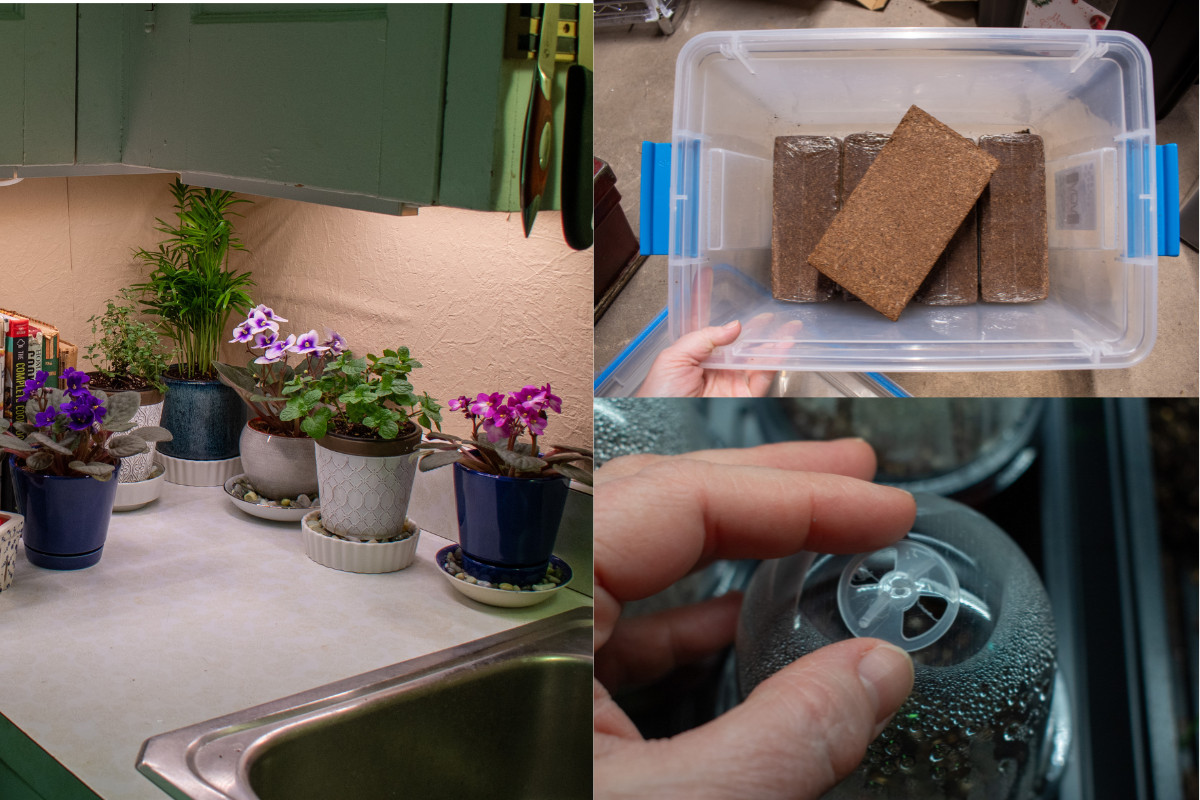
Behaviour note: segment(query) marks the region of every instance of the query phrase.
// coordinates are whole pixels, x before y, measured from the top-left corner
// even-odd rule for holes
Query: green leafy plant
[[[108,300],[105,313],[89,317],[94,341],[86,351],[95,373],[102,377],[105,387],[114,390],[143,391],[150,388],[166,391],[160,375],[167,369],[167,359],[160,346],[160,338],[154,327],[137,318],[136,298],[129,289],[123,289],[117,298]]]
[[[160,332],[173,343],[181,378],[215,378],[212,366],[218,357],[229,315],[235,311],[244,313],[252,303],[247,290],[254,284],[249,272],[235,273],[227,267],[230,251],[246,249],[234,233],[229,216],[241,216],[231,210],[234,205],[251,201],[235,197],[232,192],[189,186],[177,179],[171,189],[176,202],[176,223],[172,225],[159,218],[157,230],[169,236],[155,250],[137,249],[134,256],[152,268],[146,282],[132,287],[140,292],[145,309],[157,319]]]
[[[394,439],[411,424],[440,430],[441,405],[426,393],[417,394],[408,377],[410,372],[422,365],[411,357],[407,347],[385,350],[382,357],[370,354],[363,358],[355,358],[350,350],[327,362],[319,375],[297,374],[282,389],[288,400],[278,419],[285,422],[300,418],[302,430],[314,439],[321,439],[331,427],[338,433],[366,438]]]

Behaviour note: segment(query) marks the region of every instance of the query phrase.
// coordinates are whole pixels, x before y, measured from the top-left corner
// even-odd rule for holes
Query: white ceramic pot
[[[302,494],[313,496],[318,490],[318,481],[314,442],[310,437],[286,437],[263,432],[254,427],[254,419],[243,428],[239,443],[241,464],[247,478],[258,494],[271,500],[293,499]]]
[[[113,508],[113,512],[127,511],[136,509],[155,501],[161,494],[166,477],[164,465],[156,463],[152,465],[152,469],[148,477],[143,480],[135,482],[129,482],[119,481]]]
[[[306,553],[310,559],[324,566],[347,572],[374,574],[398,571],[410,566],[414,562],[419,539],[420,531],[411,520],[406,520],[405,529],[410,533],[405,539],[390,542],[366,541],[352,541],[336,538],[326,533],[321,523],[321,510],[314,510],[305,515],[301,523]]]
[[[15,570],[18,548],[24,524],[24,517],[19,514],[8,512],[0,512],[0,591],[8,589],[11,584]]]
[[[157,443],[151,442],[147,452],[123,458],[118,480],[121,484],[145,481],[150,475],[154,466]],[[140,405],[132,421],[139,427],[160,425],[164,399],[162,393],[152,389],[140,393]]]
[[[327,529],[347,539],[358,541],[391,538],[403,529],[417,466],[411,454],[421,441],[421,429],[414,427],[413,431],[394,440],[366,440],[330,433],[317,442],[316,459],[323,525]]]

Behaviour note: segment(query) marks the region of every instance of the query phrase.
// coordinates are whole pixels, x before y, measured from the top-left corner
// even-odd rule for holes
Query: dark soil
[[[184,375],[180,366],[176,364],[172,364],[162,373],[166,377],[176,380],[193,380],[214,381],[219,380],[219,374],[213,369],[203,373],[195,373],[191,375]]]
[[[141,392],[154,388],[143,380],[126,375],[116,375],[111,377],[95,372],[89,372],[89,386],[109,393],[127,391]]]
[[[379,439],[378,433],[373,429],[361,424],[354,424],[339,418],[333,418],[329,424],[329,429],[333,432],[342,435],[365,439]],[[396,438],[401,438],[411,433],[416,424],[408,420],[401,428]]]

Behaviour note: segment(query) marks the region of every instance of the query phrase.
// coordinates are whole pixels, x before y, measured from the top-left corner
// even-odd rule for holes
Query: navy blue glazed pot
[[[119,466],[110,479],[102,482],[86,476],[57,476],[25,471],[10,457],[10,467],[18,512],[25,517],[23,540],[27,559],[34,565],[50,569],[66,570],[81,569],[96,564],[101,558],[117,489]]]
[[[247,419],[246,407],[236,392],[218,380],[185,380],[163,376],[167,387],[160,425],[170,431],[174,438],[170,441],[157,443],[158,451],[170,457],[201,461],[230,459],[239,455],[239,440]]]
[[[562,477],[519,479],[482,473],[454,463],[454,483],[460,545],[465,569],[477,579],[521,585],[541,580],[548,566],[569,491],[569,479]]]

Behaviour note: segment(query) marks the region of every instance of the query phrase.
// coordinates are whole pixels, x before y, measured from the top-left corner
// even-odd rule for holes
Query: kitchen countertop
[[[134,762],[143,740],[155,735],[505,630],[589,603],[591,599],[567,588],[545,603],[522,610],[482,606],[458,594],[438,572],[433,556],[450,541],[423,531],[415,564],[404,570],[379,576],[344,573],[318,565],[305,555],[298,523],[274,523],[250,517],[232,507],[221,489],[166,485],[161,499],[142,509],[114,514],[102,560],[96,566],[72,573],[35,568],[20,555],[12,587],[0,594],[0,641],[6,642],[0,666],[0,713],[106,800],[161,800],[166,796],[135,769]]]

